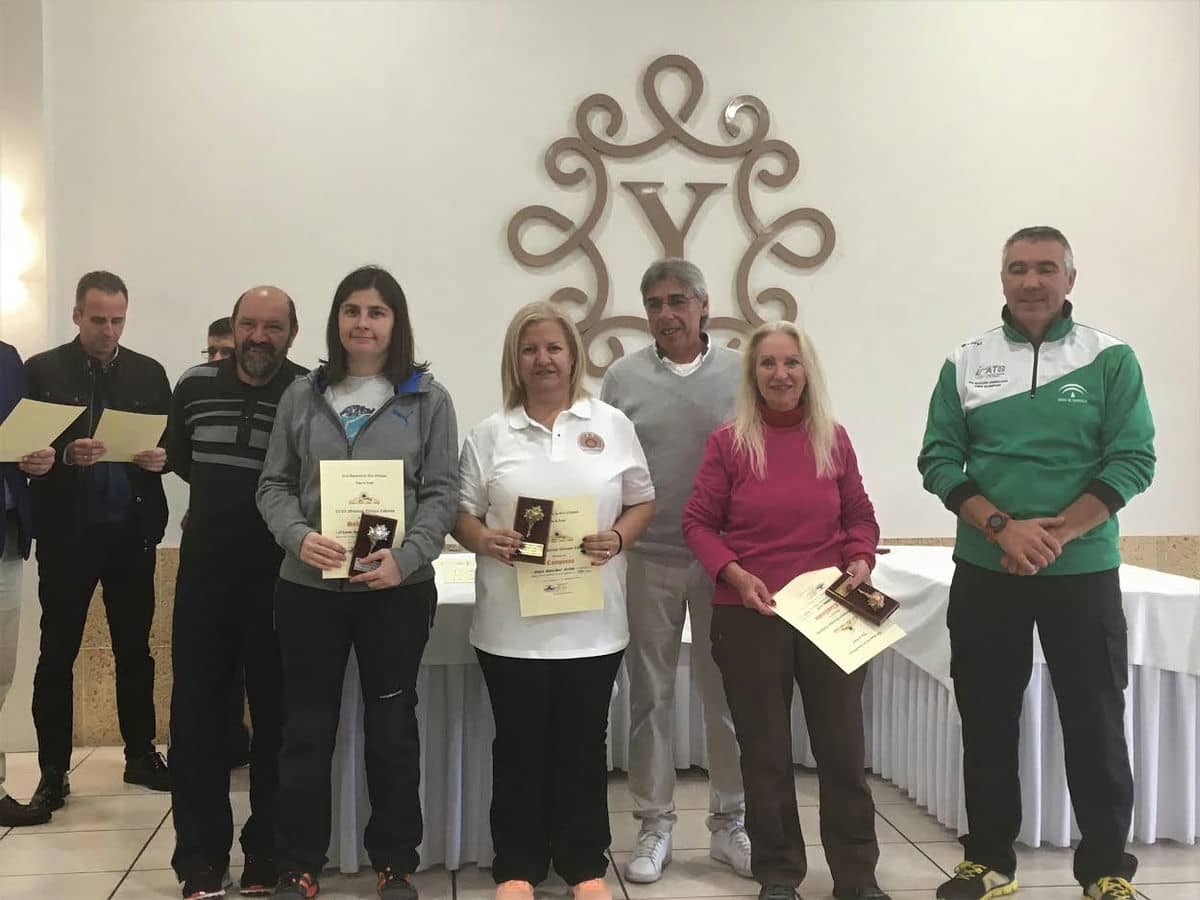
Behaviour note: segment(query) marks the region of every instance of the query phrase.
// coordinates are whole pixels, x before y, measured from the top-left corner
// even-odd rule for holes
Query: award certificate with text
[[[581,548],[583,537],[597,531],[595,501],[592,496],[554,497],[544,564],[515,563],[521,616],[526,617],[603,609],[604,601],[601,567],[593,565]]]
[[[343,567],[322,572],[323,579],[350,577],[351,558],[363,513],[395,519],[399,524],[386,546],[395,547],[402,541],[404,527],[404,469],[402,460],[321,460],[320,465],[321,535],[339,542],[347,552]]]

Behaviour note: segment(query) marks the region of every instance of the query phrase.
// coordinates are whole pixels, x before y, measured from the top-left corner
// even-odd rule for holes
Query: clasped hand
[[[1070,539],[1064,532],[1065,519],[1059,516],[1028,519],[1010,519],[996,537],[996,542],[1003,552],[1001,563],[1011,575],[1033,575],[1050,565],[1061,555],[1063,547]]]

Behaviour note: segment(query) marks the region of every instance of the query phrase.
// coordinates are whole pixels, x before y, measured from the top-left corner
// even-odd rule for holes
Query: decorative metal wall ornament
[[[833,224],[824,212],[810,207],[794,209],[765,224],[756,212],[751,192],[756,167],[772,157],[779,162],[779,172],[764,169],[756,173],[757,182],[776,190],[789,186],[799,172],[799,156],[793,147],[780,139],[768,139],[770,117],[766,105],[756,97],[744,94],[731,99],[721,112],[719,124],[735,143],[715,144],[698,139],[687,127],[703,93],[703,77],[696,63],[681,55],[664,55],[649,65],[642,78],[642,94],[660,128],[658,133],[633,145],[612,143],[625,119],[619,103],[607,94],[593,94],[582,101],[575,113],[576,136],[561,138],[548,147],[543,161],[553,182],[566,188],[581,184],[591,173],[593,190],[590,210],[579,224],[551,207],[536,204],[519,210],[508,223],[507,238],[510,251],[519,264],[536,268],[553,265],[580,251],[595,270],[596,295],[584,318],[577,323],[583,336],[589,374],[600,377],[606,369],[593,361],[590,346],[602,333],[620,327],[649,332],[645,318],[625,315],[604,316],[610,293],[610,280],[605,262],[591,234],[603,214],[609,195],[609,180],[603,158],[638,159],[673,141],[708,160],[741,160],[735,178],[738,209],[753,236],[736,269],[734,290],[741,318],[710,316],[709,326],[744,333],[766,321],[756,307],[766,303],[779,303],[787,320],[795,321],[798,306],[792,293],[781,287],[766,288],[750,298],[749,279],[754,262],[767,247],[776,258],[797,269],[818,267],[831,253],[837,240]],[[662,256],[684,256],[684,241],[703,203],[726,184],[706,182],[686,183],[694,198],[682,225],[675,226],[658,196],[662,182],[620,182],[633,196],[662,245]],[[545,253],[532,253],[521,243],[522,229],[531,222],[546,223],[565,235],[561,243]],[[671,114],[657,93],[657,76],[669,70],[681,71],[687,83],[687,94],[677,113]],[[785,230],[800,224],[814,225],[822,237],[816,253],[806,256],[792,251],[778,239]],[[561,287],[548,298],[553,303],[588,304],[591,298],[578,287]],[[606,341],[613,362],[625,354],[620,338],[610,334]],[[753,128],[743,140],[738,118],[744,112],[753,120]],[[592,129],[592,118],[607,118],[603,137]],[[738,347],[741,338],[734,337],[728,345]]]

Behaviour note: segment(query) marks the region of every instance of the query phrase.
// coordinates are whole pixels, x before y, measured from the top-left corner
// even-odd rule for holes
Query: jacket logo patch
[[[1007,384],[1009,380],[1005,364],[990,364],[977,367],[972,377],[967,381],[972,388],[996,388]]]
[[[1059,395],[1057,399],[1059,403],[1084,404],[1089,404],[1088,391],[1082,386],[1075,383],[1070,383],[1059,388],[1058,393]]]

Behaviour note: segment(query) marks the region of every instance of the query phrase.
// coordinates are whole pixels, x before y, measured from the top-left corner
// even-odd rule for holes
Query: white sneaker
[[[671,832],[642,829],[639,833],[632,857],[625,867],[625,876],[627,880],[637,883],[654,883],[661,877],[663,869],[671,860]]]
[[[713,859],[731,866],[738,875],[747,878],[752,878],[751,865],[751,842],[743,825],[738,824],[711,833],[710,855]]]

